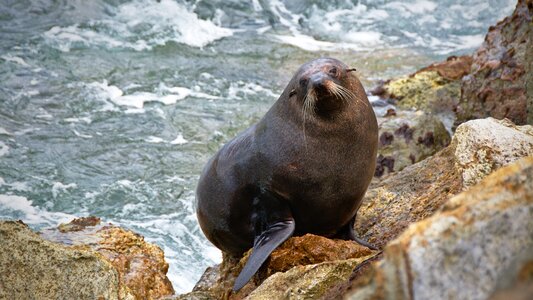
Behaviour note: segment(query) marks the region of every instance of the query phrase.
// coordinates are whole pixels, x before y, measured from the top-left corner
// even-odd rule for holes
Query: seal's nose
[[[319,91],[324,90],[326,89],[325,82],[327,78],[321,73],[315,73],[317,74],[313,74],[310,78],[310,82],[313,88]]]

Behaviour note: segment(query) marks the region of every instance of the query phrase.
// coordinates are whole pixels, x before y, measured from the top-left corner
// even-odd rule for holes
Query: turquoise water
[[[488,26],[512,12],[515,1],[428,1],[297,1],[265,0],[202,1],[144,0],[120,1],[10,1],[0,0],[0,219],[22,219],[36,230],[68,221],[75,216],[95,215],[138,232],[163,248],[170,265],[169,275],[178,293],[190,290],[206,267],[220,261],[220,253],[202,236],[194,212],[194,189],[204,163],[223,143],[260,118],[275,100],[296,68],[307,60],[321,56],[335,56],[356,67],[367,89],[379,79],[406,73],[447,56],[472,52],[482,41]]]

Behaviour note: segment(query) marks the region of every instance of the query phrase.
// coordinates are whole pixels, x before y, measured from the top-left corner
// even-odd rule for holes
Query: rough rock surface
[[[384,251],[384,258],[370,274],[370,282],[362,280],[354,285],[354,290],[347,299],[486,299],[496,291],[500,282],[506,280],[506,270],[516,264],[516,260],[533,252],[533,170],[533,157],[528,157],[500,169],[487,177],[477,185],[449,200],[437,214],[422,221],[413,224],[399,237],[388,244]]]
[[[360,236],[376,246],[381,247],[404,231],[409,224],[421,220],[430,216],[452,196],[458,194],[466,187],[474,184],[498,168],[506,164],[528,155],[533,155],[532,138],[532,126],[516,126],[506,119],[501,121],[491,118],[479,120],[473,120],[460,125],[449,146],[431,157],[377,182],[372,183],[366,195],[357,217],[355,228]]]
[[[379,140],[378,153],[375,176],[379,177],[395,171],[399,171],[406,167],[422,160],[434,154],[449,144],[450,140],[450,135],[439,118],[419,112],[402,111],[392,116],[382,118],[378,118],[379,130]]]
[[[482,118],[490,116],[500,119],[507,118],[518,124],[526,124],[527,120],[526,102],[532,104],[531,80],[531,74],[533,70],[531,63],[531,56],[533,56],[533,49],[531,42],[533,38],[533,0],[519,0],[515,10],[511,16],[507,17],[496,25],[490,27],[484,42],[474,55],[471,73],[463,79],[461,87],[462,91],[459,106],[457,110],[457,125],[469,119]]]
[[[281,288],[280,281],[292,278],[298,274],[305,278],[300,289],[302,293],[317,295],[321,293],[326,293],[331,286],[342,281],[347,281],[352,272],[359,263],[376,255],[378,251],[373,251],[352,241],[334,240],[310,234],[299,237],[292,237],[275,250],[265,264],[249,283],[236,293],[232,293],[231,289],[236,278],[246,261],[250,253],[245,254],[243,258],[239,260],[224,256],[222,264],[208,268],[191,293],[179,296],[175,299],[202,299],[202,297],[237,299],[241,299],[247,296],[259,286],[263,286],[268,281],[270,285],[275,285]],[[318,276],[314,281],[314,285],[307,290],[305,286],[313,277],[312,273]],[[281,276],[276,279],[270,280],[273,276]],[[255,296],[264,295],[264,290]],[[287,275],[277,275],[287,271]],[[286,289],[291,289],[292,285]]]
[[[47,229],[42,232],[42,237],[54,242],[70,245],[74,248],[93,250],[106,260],[117,270],[121,284],[128,287],[135,299],[155,299],[165,296],[173,295],[174,291],[170,282],[166,276],[168,265],[164,259],[164,253],[158,246],[145,242],[143,237],[135,233],[110,224],[101,224],[99,218],[93,217],[75,219],[67,224],[62,224],[56,229]]]
[[[99,254],[92,250],[62,245],[45,240],[21,222],[9,221],[1,221],[0,229],[0,299],[135,299],[127,287],[121,284],[119,274],[113,266]]]
[[[494,170],[515,160],[519,157],[533,155],[533,127],[528,125],[526,126],[517,126],[506,119],[499,121],[492,118],[488,118],[464,123],[458,127],[455,133],[455,138],[458,142],[456,146],[455,154],[457,166],[461,171],[463,179],[463,184],[465,188],[477,184],[482,178],[490,173]]]
[[[364,257],[360,258],[335,261],[330,261],[312,265],[298,266],[286,272],[280,272],[275,274],[267,279],[245,299],[251,300],[258,299],[270,300],[273,299],[318,299],[326,295],[332,286],[348,281],[353,272],[356,267],[371,257]]]
[[[413,109],[436,113],[452,113],[459,100],[461,89],[461,83],[460,79],[469,72],[472,59],[470,56],[465,56],[457,57],[453,56],[448,58],[446,62],[437,63],[422,69],[410,75],[389,81],[384,83],[373,90],[372,94],[382,97],[396,100],[398,107],[405,109]]]

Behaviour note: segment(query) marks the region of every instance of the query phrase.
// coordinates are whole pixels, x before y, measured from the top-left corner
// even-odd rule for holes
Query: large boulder
[[[120,282],[120,275],[110,262],[94,251],[75,247],[71,247],[45,240],[21,222],[9,221],[1,221],[0,226],[0,299],[135,299],[129,289]]]
[[[434,216],[413,224],[400,236],[385,247],[383,260],[377,264],[372,272],[366,273],[369,278],[361,278],[354,283],[353,291],[349,294],[348,299],[486,299],[498,290],[501,284],[510,280],[509,269],[516,269],[517,265],[527,273],[531,274],[531,255],[533,248],[533,157],[527,157],[500,169],[487,177],[477,185],[449,200]]]
[[[360,236],[378,247],[382,247],[403,232],[408,225],[433,215],[450,197],[459,193],[468,187],[476,183],[498,168],[525,156],[533,155],[533,127],[529,125],[517,126],[508,120],[498,120],[491,118],[474,120],[459,125],[450,145],[433,156],[379,181],[372,183],[359,210],[355,228]]]
[[[23,298],[30,298],[34,295],[41,299],[155,299],[173,294],[173,288],[166,275],[169,265],[165,262],[163,251],[155,245],[145,242],[143,237],[132,232],[110,224],[102,224],[97,217],[78,218],[67,224],[62,224],[58,228],[46,229],[39,235],[20,222],[7,221],[0,223],[0,235],[2,242],[0,246],[0,285],[5,285],[6,289],[0,288],[0,298],[5,295],[8,299]]]
[[[533,93],[531,83],[531,75],[533,71],[531,60],[533,53],[532,41],[533,35],[533,0],[519,0],[513,14],[500,22],[496,26],[491,26],[483,44],[476,52],[473,57],[472,68],[469,75],[463,78],[461,86],[462,91],[459,105],[457,111],[457,125],[467,120],[490,116],[500,119],[507,118],[518,124],[527,124],[527,103],[529,102],[530,117],[533,106]]]

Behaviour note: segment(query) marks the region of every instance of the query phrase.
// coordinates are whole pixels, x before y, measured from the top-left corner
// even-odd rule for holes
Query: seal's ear
[[[292,89],[289,94],[289,98],[295,95],[296,94],[296,90],[294,89]]]
[[[351,69],[346,69],[346,72],[349,72],[356,71],[356,68],[349,68]]]

